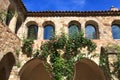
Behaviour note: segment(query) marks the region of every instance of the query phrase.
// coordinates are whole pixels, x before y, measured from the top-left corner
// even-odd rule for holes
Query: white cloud
[[[84,6],[86,2],[86,0],[72,0],[73,4],[80,5],[80,6]]]
[[[54,0],[56,1],[52,0],[53,1],[45,0],[41,0],[40,2],[37,2],[38,0],[29,0],[31,1],[27,0],[26,1],[26,5],[28,6],[26,6],[28,10],[36,10],[34,11],[39,10],[49,10],[47,9],[54,10],[79,10],[77,9],[82,10],[86,4],[86,0]],[[35,3],[36,1],[37,3]]]
[[[77,9],[82,10],[86,4],[86,0],[55,0],[54,5],[55,7],[61,10],[61,9],[64,10],[79,10]]]

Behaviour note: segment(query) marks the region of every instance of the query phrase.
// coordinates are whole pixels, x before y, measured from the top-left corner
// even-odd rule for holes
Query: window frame
[[[117,26],[119,29],[120,31],[120,25],[118,24],[112,24],[111,29],[112,29],[111,31],[112,33],[112,38],[116,40],[120,40],[120,36],[119,38],[114,38],[113,33],[113,28],[112,28],[113,26]],[[119,31],[119,33],[120,33],[120,32]]]
[[[85,38],[90,39],[95,39],[93,40],[99,39],[98,30],[97,26],[96,26],[92,24],[87,24],[85,27]],[[86,29],[89,25],[90,26],[94,28],[95,32],[95,38],[88,38],[86,37],[87,33],[86,35]],[[93,36],[92,35],[92,37],[93,37]]]
[[[29,31],[30,27],[35,28],[36,26],[37,30],[36,32],[34,28],[35,33],[34,31],[35,35],[34,33],[34,38],[33,39],[36,40],[38,37],[38,26],[34,24],[32,24],[28,26],[27,39],[31,39],[33,38],[31,38],[30,37],[30,33],[29,35],[30,31],[30,29]]]
[[[44,25],[43,36],[44,41],[45,40],[49,40],[50,38],[51,37],[55,34],[55,27],[51,24],[46,24],[48,25]],[[48,36],[49,38],[45,38],[45,33],[46,35],[45,30],[46,27],[51,27],[52,29],[52,31],[50,35]],[[52,32],[53,32],[53,33],[52,34]]]

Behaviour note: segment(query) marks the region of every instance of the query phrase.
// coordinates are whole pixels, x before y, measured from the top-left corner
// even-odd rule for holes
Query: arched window
[[[95,27],[92,25],[87,25],[85,29],[85,37],[89,39],[97,39],[97,33]]]
[[[31,39],[37,39],[38,31],[38,26],[34,25],[30,25],[29,27],[28,25],[28,37],[26,38]]]
[[[80,29],[81,24],[77,21],[75,20],[71,20],[73,21],[69,22],[69,35],[70,37],[73,36],[79,32],[81,28]]]
[[[113,39],[120,39],[120,26],[118,25],[112,25],[112,33]]]
[[[79,31],[79,27],[77,25],[73,24],[69,26],[69,35],[72,36],[78,33]]]
[[[15,14],[15,10],[13,5],[11,3],[8,8],[7,14],[6,17],[6,25],[9,25],[10,21],[14,15]]]
[[[46,40],[51,38],[49,37],[52,37],[54,33],[54,27],[51,25],[46,25],[44,28],[44,39]]]

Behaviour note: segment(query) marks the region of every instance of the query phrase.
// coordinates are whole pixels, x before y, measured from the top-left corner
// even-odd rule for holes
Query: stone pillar
[[[19,68],[16,67],[18,66],[14,66],[12,70],[8,80],[20,80],[19,72]]]
[[[37,39],[43,40],[43,29],[42,25],[38,25],[38,32]]]
[[[114,67],[109,64],[112,64],[114,63],[117,62],[117,58],[116,54],[109,54],[108,57],[109,65],[111,73],[114,69]],[[114,79],[114,80],[118,80],[118,79],[113,73],[112,76]]]
[[[15,33],[15,31],[17,20],[18,15],[15,13],[15,14],[11,20],[9,24],[9,27],[12,32]]]
[[[66,33],[67,34],[69,34],[69,28],[68,30],[69,27],[68,22],[64,21],[61,21],[61,29],[60,27],[61,31],[62,31]]]
[[[87,22],[83,21],[81,23],[81,31],[84,32],[84,37],[85,35],[85,23]]]
[[[102,18],[101,24],[102,23],[99,28],[100,28],[100,39],[106,40],[109,41],[112,39],[112,31],[111,27],[112,23],[111,25],[112,21],[111,18],[108,17]],[[109,21],[108,22],[108,20],[109,20]]]

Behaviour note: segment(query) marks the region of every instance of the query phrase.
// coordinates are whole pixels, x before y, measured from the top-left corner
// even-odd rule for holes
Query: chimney
[[[119,9],[113,6],[111,6],[110,11],[119,11]]]

